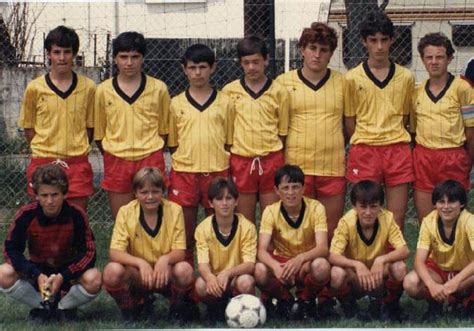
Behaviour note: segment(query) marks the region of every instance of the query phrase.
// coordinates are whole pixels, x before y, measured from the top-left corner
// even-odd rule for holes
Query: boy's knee
[[[207,288],[206,283],[202,277],[198,277],[196,280],[195,285],[195,290],[199,297],[204,297],[207,295],[206,286]]]
[[[330,278],[331,271],[331,267],[328,261],[324,258],[318,258],[314,260],[313,260],[311,264],[311,273],[316,280],[320,282],[323,281],[327,282]]]
[[[237,278],[236,283],[237,290],[241,293],[246,294],[254,294],[255,288],[255,280],[253,276],[249,275],[242,275]]]
[[[404,280],[404,279],[407,274],[407,267],[405,263],[401,261],[393,263],[392,263],[389,268],[390,273],[391,275],[395,280],[400,282]]]
[[[347,272],[342,268],[335,266],[334,265],[331,269],[331,278],[330,282],[332,287],[336,289],[337,289],[341,288],[345,281],[347,276]]]
[[[105,286],[113,287],[117,287],[118,286],[124,281],[124,277],[126,272],[126,270],[123,265],[120,264],[115,262],[109,262],[104,269],[103,276],[103,282]]]
[[[403,287],[406,293],[410,296],[416,296],[419,291],[419,289],[421,285],[421,280],[415,271],[411,271],[408,275],[407,274],[403,281]]]
[[[102,276],[99,270],[95,268],[86,271],[81,277],[80,282],[81,284],[88,293],[93,294],[97,294],[100,290],[102,286]]]
[[[14,269],[10,264],[6,263],[0,265],[0,287],[4,289],[6,289],[12,287],[18,279],[19,277],[15,270]]]
[[[254,274],[255,276],[255,280],[257,283],[258,284],[264,284],[267,282],[269,274],[269,270],[267,266],[264,264],[260,262],[257,262],[255,266]]]
[[[185,262],[180,262],[176,264],[175,264],[173,268],[173,272],[175,279],[178,284],[178,285],[185,286],[191,284],[194,280],[194,276],[193,269],[189,263]]]

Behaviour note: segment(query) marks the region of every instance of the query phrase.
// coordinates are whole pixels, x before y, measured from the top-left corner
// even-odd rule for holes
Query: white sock
[[[58,309],[72,309],[89,302],[95,298],[99,294],[92,294],[88,293],[82,285],[75,285],[70,288],[68,293],[61,299],[58,305]]]
[[[28,282],[24,280],[18,279],[12,287],[6,289],[0,288],[0,292],[2,292],[11,297],[25,304],[31,308],[42,308],[41,304],[42,298],[39,292],[35,290],[35,288]]]

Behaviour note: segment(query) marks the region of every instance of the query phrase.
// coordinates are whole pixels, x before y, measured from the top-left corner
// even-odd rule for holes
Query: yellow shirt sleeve
[[[199,265],[201,263],[205,263],[209,264],[210,262],[209,249],[208,241],[209,243],[209,238],[207,238],[206,232],[207,226],[206,228],[206,223],[202,223],[196,228],[195,235],[196,245],[197,259]]]
[[[93,128],[94,126],[94,119],[95,99],[95,86],[93,83],[88,86],[89,90],[87,103],[86,118],[86,127],[89,128]]]
[[[35,124],[36,110],[36,89],[34,88],[34,84],[33,82],[27,85],[21,105],[19,121],[18,122],[18,126],[22,128],[34,128]]]
[[[275,216],[270,208],[267,207],[264,211],[262,215],[259,233],[265,233],[271,235],[272,235],[274,227],[275,227]]]
[[[396,249],[400,248],[407,245],[402,233],[399,227],[396,223],[392,215],[392,219],[390,221],[389,235],[388,240],[391,245]]]
[[[106,125],[107,124],[104,99],[105,98],[104,93],[103,86],[99,85],[95,93],[94,102],[94,140],[101,140],[105,137]]]
[[[339,254],[339,255],[343,255],[346,250],[347,244],[348,246],[349,237],[347,224],[345,220],[341,219],[338,224],[331,242],[330,251],[330,253]]]
[[[118,213],[116,219],[114,226],[111,240],[110,249],[113,249],[121,251],[127,251],[129,247],[130,238],[130,234],[127,228],[127,220],[130,218],[126,215],[125,208],[120,208]]]
[[[171,102],[170,106],[169,119],[169,127],[168,140],[167,145],[170,147],[177,147],[178,145],[178,131],[176,125],[176,117],[174,107],[175,99],[172,99]]]
[[[290,105],[290,96],[286,88],[282,88],[279,96],[279,100],[280,102],[278,108],[278,131],[279,129],[278,135],[281,136],[287,136],[288,134],[289,123]]]
[[[467,223],[466,221],[466,231],[470,246],[472,251],[474,251],[474,217],[471,217]]]
[[[175,228],[173,234],[173,239],[171,247],[172,250],[182,250],[186,249],[186,239],[184,217],[183,212],[181,207],[179,207],[179,211],[176,217],[175,221],[176,223]]]
[[[430,232],[428,226],[428,222],[432,221],[428,218],[426,216],[423,221],[419,232],[419,236],[417,245],[417,249],[425,249],[429,251],[431,247],[431,239]]]
[[[327,221],[326,212],[324,207],[320,202],[316,207],[314,211],[314,214],[316,218],[316,220],[314,228],[314,232],[319,232],[319,231],[323,232],[327,232],[328,230],[327,225]]]
[[[243,237],[241,245],[242,257],[243,262],[248,262],[255,263],[256,261],[257,239],[256,229],[254,225],[250,224]]]
[[[412,74],[409,79],[407,85],[408,85],[406,91],[408,92],[405,94],[405,98],[403,106],[403,113],[404,115],[408,115],[412,113],[413,105],[413,99],[415,84],[414,76]]]
[[[357,107],[356,107],[354,98],[351,97],[356,94],[355,93],[354,82],[352,78],[351,80],[351,76],[348,72],[345,77],[344,92],[344,116],[347,117],[355,117],[356,115],[355,111]]]
[[[229,100],[226,111],[227,111],[227,115],[225,119],[226,123],[225,122],[226,132],[226,139],[225,144],[228,145],[232,145],[233,143],[234,128],[235,114],[235,110],[234,103],[230,101],[230,96],[229,98],[228,96]]]
[[[167,135],[169,132],[169,121],[170,105],[171,101],[170,96],[168,90],[166,86],[163,86],[165,87],[161,90],[161,94],[160,96],[161,100],[160,111],[159,116],[161,120],[160,121],[158,130],[160,135]]]

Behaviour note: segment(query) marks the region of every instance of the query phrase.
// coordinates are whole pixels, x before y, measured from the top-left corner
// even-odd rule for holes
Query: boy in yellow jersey
[[[118,75],[105,81],[98,86],[95,101],[95,124],[94,139],[103,153],[104,163],[104,178],[100,186],[108,192],[109,201],[113,217],[117,216],[119,208],[131,201],[135,197],[131,185],[134,174],[143,167],[158,167],[164,176],[165,165],[162,151],[168,131],[168,119],[170,98],[168,92],[167,86],[161,81],[143,73],[142,67],[146,50],[146,44],[144,36],[136,32],[123,32],[113,41],[113,57],[118,70]]]
[[[407,275],[404,282],[404,288],[408,295],[416,300],[424,299],[428,301],[429,307],[422,320],[427,321],[432,321],[441,317],[444,300],[448,301],[454,308],[457,302],[462,301],[465,317],[472,317],[474,312],[474,216],[465,209],[467,202],[467,194],[462,184],[454,180],[448,180],[437,185],[432,193],[432,202],[436,208],[424,218],[420,230],[414,264],[414,270]]]
[[[217,177],[209,185],[208,195],[211,206],[214,210],[214,215],[208,217],[199,224],[195,232],[198,267],[200,275],[196,281],[195,288],[198,295],[208,308],[208,318],[215,319],[224,319],[224,311],[230,298],[239,294],[255,294],[255,281],[253,275],[256,258],[257,236],[255,225],[242,215],[234,213],[238,202],[239,194],[235,185],[230,178]]]
[[[278,83],[273,81],[265,75],[265,68],[268,64],[268,51],[264,40],[256,36],[248,36],[237,43],[237,51],[240,63],[244,72],[244,77],[227,84],[222,91],[229,95],[234,103],[235,111],[234,133],[233,144],[231,148],[230,171],[239,192],[239,203],[236,210],[254,223],[257,199],[260,204],[260,213],[264,210],[266,206],[277,201],[278,197],[273,188],[273,181],[275,172],[284,165],[283,143],[288,132],[289,98],[287,90]]]
[[[57,163],[64,167],[69,182],[68,201],[74,203],[87,210],[88,197],[93,194],[93,173],[88,158],[93,131],[93,113],[95,86],[93,81],[73,71],[73,62],[79,48],[79,38],[74,30],[63,26],[59,26],[49,32],[44,42],[44,46],[50,65],[50,71],[45,75],[37,78],[28,84],[22,103],[18,125],[24,129],[25,136],[32,150],[32,158],[27,170],[27,191],[31,198],[35,195],[31,186],[31,178],[34,171],[38,166],[49,163]]]
[[[351,194],[351,202],[354,208],[346,213],[340,221],[334,235],[331,245],[329,259],[332,266],[331,273],[331,287],[334,291],[335,297],[340,301],[345,317],[354,317],[358,312],[357,299],[366,294],[370,295],[369,316],[359,315],[370,319],[380,318],[400,321],[403,317],[399,302],[403,289],[403,280],[406,274],[406,265],[403,260],[409,257],[409,251],[400,229],[394,219],[393,213],[382,208],[384,201],[384,192],[381,185],[372,181],[364,180],[354,185]]]
[[[448,66],[453,59],[454,49],[450,40],[441,33],[431,33],[424,36],[418,44],[418,50],[430,78],[418,86],[415,91],[413,109],[415,116],[413,122],[415,126],[411,129],[416,132],[416,146],[413,154],[415,175],[416,179],[414,185],[414,199],[419,222],[434,209],[431,199],[432,192],[436,184],[448,179],[454,179],[463,184],[466,190],[470,190],[470,174],[474,157],[474,91],[468,82],[449,73]]]
[[[207,194],[210,181],[216,177],[224,177],[228,176],[229,160],[228,146],[232,144],[234,108],[230,98],[212,87],[209,82],[210,77],[215,70],[215,53],[205,45],[196,44],[189,47],[185,52],[182,59],[182,67],[189,83],[188,89],[172,99],[170,110],[170,118],[168,144],[172,153],[172,168],[170,176],[171,187],[170,185],[169,199],[182,205],[185,221],[187,250],[185,259],[194,266],[194,233],[199,203],[206,209],[206,214],[210,215],[211,209]]]
[[[348,160],[346,178],[354,183],[364,180],[372,180],[384,184],[387,198],[387,208],[393,212],[396,222],[403,231],[404,220],[408,201],[408,184],[414,180],[412,155],[409,144],[411,137],[405,127],[411,107],[412,93],[414,85],[414,78],[410,71],[392,62],[389,57],[390,49],[394,36],[394,27],[392,21],[382,11],[368,13],[360,28],[361,36],[368,53],[368,59],[356,67],[350,70],[346,75],[346,91],[344,95],[348,98],[345,125],[351,144]]]
[[[337,45],[337,35],[335,30],[323,23],[315,22],[309,28],[305,28],[300,37],[298,46],[303,58],[303,67],[278,76],[277,81],[287,87],[290,94],[290,121],[288,135],[286,142],[286,162],[301,167],[305,175],[305,196],[316,199],[322,203],[326,209],[329,239],[331,238],[338,221],[343,215],[346,182],[345,177],[345,164],[343,126],[344,98],[344,80],[342,74],[327,67]]]
[[[275,189],[281,200],[267,207],[263,213],[261,221],[257,255],[259,260],[255,268],[255,277],[257,284],[265,298],[264,304],[271,310],[273,309],[271,298],[277,299],[277,315],[284,318],[293,317],[297,319],[308,319],[316,316],[316,306],[315,299],[321,289],[328,284],[330,276],[330,266],[326,258],[328,253],[327,224],[324,206],[318,201],[303,197],[305,186],[304,174],[300,167],[292,165],[285,165],[275,173]],[[298,306],[294,316],[288,316],[294,303],[294,299],[289,289],[296,285],[296,294]],[[268,251],[270,244],[275,248],[272,252]]]
[[[105,288],[117,303],[125,320],[135,320],[141,317],[145,317],[152,312],[153,293],[159,293],[170,299],[169,317],[187,320],[195,317],[197,308],[189,295],[194,287],[194,280],[193,269],[188,263],[184,262],[186,244],[185,240],[183,212],[180,206],[163,198],[163,194],[166,187],[163,177],[158,169],[146,167],[139,170],[133,179],[133,189],[135,193],[136,199],[120,208],[114,227],[109,252],[109,262],[104,270],[103,282]]]

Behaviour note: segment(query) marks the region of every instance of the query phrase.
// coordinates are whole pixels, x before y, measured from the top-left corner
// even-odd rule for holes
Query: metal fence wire
[[[112,40],[118,33],[129,30],[138,30],[146,35],[148,51],[145,60],[144,69],[146,73],[162,80],[168,85],[172,96],[184,90],[187,85],[180,63],[180,57],[189,45],[199,42],[209,45],[217,54],[217,70],[212,79],[212,84],[218,88],[241,76],[241,70],[236,59],[236,42],[245,34],[257,34],[265,38],[271,49],[271,63],[267,73],[272,77],[301,65],[301,59],[297,45],[297,40],[303,27],[310,25],[316,15],[308,17],[309,9],[317,11],[323,1],[298,1],[298,5],[291,2],[261,0],[255,1],[231,0],[169,5],[158,1],[145,0],[139,3],[101,4],[43,4],[31,4],[24,13],[19,6],[15,15],[8,16],[10,4],[1,5],[0,28],[0,226],[5,227],[12,219],[17,208],[30,200],[25,193],[26,185],[25,170],[29,162],[31,152],[16,124],[23,92],[30,78],[47,70],[47,62],[41,46],[42,35],[62,22],[75,28],[80,35],[82,44],[78,63],[87,67],[93,67],[97,83],[113,74],[111,51]],[[395,0],[391,1],[361,0],[336,0],[331,2],[327,22],[339,32],[339,44],[331,61],[331,68],[344,72],[359,63],[366,55],[359,36],[358,25],[370,10],[385,10],[396,26],[396,36],[392,48],[393,60],[409,68],[419,81],[427,77],[416,49],[419,39],[428,32],[441,31],[453,40],[456,51],[455,57],[450,67],[453,74],[459,74],[465,62],[472,56],[474,49],[474,3],[467,1],[454,1]],[[111,228],[112,220],[105,192],[99,188],[103,170],[101,157],[95,147],[90,156],[95,176],[96,193],[90,199],[88,212],[95,229]],[[416,217],[411,196],[406,220],[414,221]],[[27,27],[18,26],[22,18],[29,17]],[[85,17],[78,19],[79,8],[86,8]],[[25,67],[22,76],[16,76],[18,71],[7,71]],[[14,42],[26,36],[25,46]],[[163,28],[164,24],[173,25],[177,28]],[[58,18],[51,18],[56,11]],[[34,74],[27,74],[32,70],[36,70]],[[104,241],[108,237],[98,236]],[[212,12],[215,16],[205,16]]]

